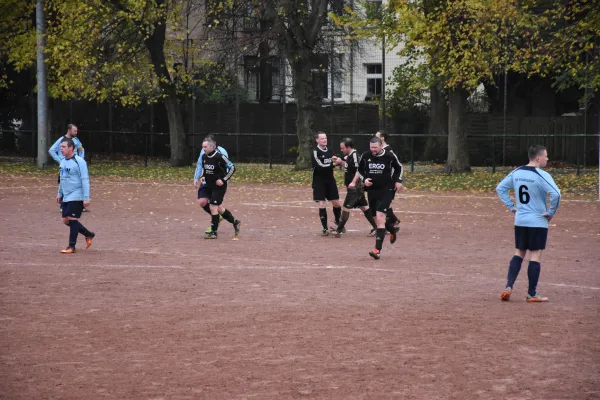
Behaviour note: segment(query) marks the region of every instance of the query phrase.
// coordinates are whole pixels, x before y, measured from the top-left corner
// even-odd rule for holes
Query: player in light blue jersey
[[[506,288],[500,295],[501,300],[509,301],[513,287],[521,268],[522,262],[528,249],[530,253],[530,260],[528,266],[528,274],[529,284],[527,302],[547,302],[548,298],[538,295],[537,288],[541,267],[540,263],[542,252],[545,248],[547,239],[549,222],[555,214],[560,204],[560,191],[550,174],[540,169],[545,167],[548,161],[547,151],[545,147],[540,145],[535,145],[530,147],[528,151],[529,163],[514,170],[500,182],[496,189],[499,197],[506,206],[515,216],[515,254],[511,260],[509,266]],[[515,202],[512,201],[509,195],[509,190],[513,190],[515,194]],[[550,195],[550,203],[548,207],[548,195]]]
[[[75,154],[75,146],[74,141],[70,138],[65,138],[61,140],[60,149],[63,159],[60,164],[60,179],[57,197],[57,201],[61,206],[63,223],[70,227],[69,245],[65,250],[61,250],[61,253],[69,254],[76,252],[77,235],[80,233],[86,238],[86,248],[90,247],[95,234],[87,230],[79,221],[83,208],[89,206],[90,202],[90,186],[87,165],[84,159]]]
[[[209,199],[210,197],[207,190],[205,181],[201,183],[203,184],[198,185],[199,180],[203,173],[202,160],[204,153],[204,149],[202,149],[198,158],[197,167],[195,171],[194,180],[194,188],[198,190],[197,194],[198,198],[198,202],[201,208],[210,215],[211,215],[209,204]],[[217,150],[227,158],[229,157],[227,152],[222,146],[217,146]],[[214,135],[207,135],[202,141],[211,140],[216,144],[216,141]],[[209,235],[213,232],[212,226],[205,230],[205,234]],[[228,170],[231,169],[231,161],[228,166]],[[221,215],[219,221],[223,219]]]
[[[60,164],[64,157],[60,150],[60,146],[63,139],[67,138],[71,139],[74,143],[75,149],[75,154],[83,159],[85,154],[85,151],[81,142],[77,137],[78,133],[78,127],[73,124],[67,124],[67,133],[59,138],[50,148],[48,152],[53,159],[60,165]],[[57,182],[60,183],[60,175]],[[88,211],[85,207],[82,211]],[[58,210],[62,212],[62,209]]]

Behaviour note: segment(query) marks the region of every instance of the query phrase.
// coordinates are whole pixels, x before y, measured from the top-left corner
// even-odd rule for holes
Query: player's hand
[[[58,204],[61,204],[62,202],[63,197],[61,196],[57,196],[57,197],[56,199]]]
[[[543,217],[547,219],[549,223],[552,220],[553,216],[548,215],[550,214],[545,213],[544,212]]]
[[[216,185],[219,186],[223,186],[224,184],[224,182],[220,179],[216,181]]]
[[[398,192],[402,190],[403,188],[403,184],[398,182],[395,185],[396,191]]]
[[[339,159],[338,157],[334,155],[333,157],[332,155],[332,162],[337,165],[338,165],[338,161]]]
[[[90,205],[90,200],[84,200],[83,202],[84,208],[88,208]]]
[[[356,188],[356,184],[355,182],[351,182],[348,186],[349,189],[354,189]]]
[[[366,187],[369,187],[373,185],[372,179],[371,178],[367,178],[364,182]]]
[[[194,181],[193,185],[195,189],[198,189],[198,180],[194,180]]]
[[[517,210],[516,206],[515,208],[514,208],[510,211],[514,214],[516,214]]]

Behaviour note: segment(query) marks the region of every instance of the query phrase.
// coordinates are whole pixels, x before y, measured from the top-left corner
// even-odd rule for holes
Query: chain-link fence
[[[533,144],[542,144],[548,148],[549,158],[554,162],[569,164],[579,171],[588,167],[594,168],[598,165],[599,149],[599,136],[590,134],[550,134],[544,135],[508,134],[506,135],[468,135],[468,146],[471,165],[489,167],[494,171],[496,166],[524,164],[527,160],[527,148]],[[143,159],[147,166],[149,159],[168,158],[170,154],[169,133],[153,132],[133,132],[93,131],[79,130],[79,137],[86,151],[86,159],[92,163],[99,157],[119,158],[124,155],[134,155]],[[294,134],[262,133],[225,133],[215,132],[218,144],[228,150],[231,159],[236,162],[278,164],[293,164],[298,154],[298,137]],[[413,134],[392,134],[388,141],[402,162],[409,165],[413,171],[417,162],[444,162],[447,154],[447,136],[441,135]],[[36,131],[1,131],[0,136],[1,152],[5,155],[14,155],[33,158],[37,153],[35,135]],[[352,137],[359,152],[369,149],[371,134],[329,133],[329,145],[337,153],[342,138]],[[188,156],[190,163],[195,162],[201,149],[201,145],[206,133],[187,134]]]

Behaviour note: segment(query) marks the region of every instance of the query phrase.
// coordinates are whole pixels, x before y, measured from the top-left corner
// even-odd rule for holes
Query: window
[[[328,54],[314,54],[311,58],[311,71],[313,83],[313,90],[322,98],[328,98],[328,79],[329,59]]]
[[[366,64],[367,92],[367,100],[372,100],[376,96],[380,96],[382,93],[383,82],[382,71],[382,64]]]
[[[258,57],[254,56],[244,56],[244,85],[247,92],[250,100],[259,100],[259,78]]]

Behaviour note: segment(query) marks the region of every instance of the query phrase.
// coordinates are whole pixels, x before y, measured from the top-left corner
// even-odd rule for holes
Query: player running
[[[355,188],[348,188],[355,176],[359,166],[359,157],[357,152],[354,148],[353,140],[349,138],[344,138],[340,144],[340,150],[344,157],[340,158],[333,155],[333,161],[335,165],[340,166],[344,168],[344,184],[347,188],[346,197],[344,201],[341,217],[337,228],[332,230],[335,237],[339,238],[345,230],[345,226],[350,215],[350,210],[354,208],[360,208],[364,215],[371,225],[373,229],[372,231],[376,231],[377,227],[372,213],[367,202],[364,191],[364,185],[361,179],[358,180]]]

